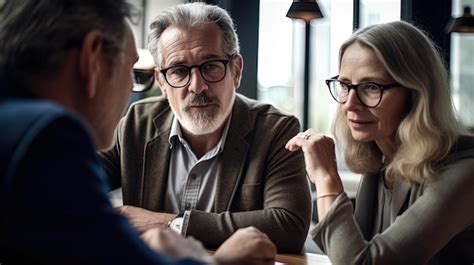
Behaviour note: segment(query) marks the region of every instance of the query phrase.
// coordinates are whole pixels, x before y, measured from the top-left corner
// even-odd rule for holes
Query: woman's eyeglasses
[[[360,102],[367,107],[372,108],[376,107],[380,102],[383,95],[383,91],[391,88],[402,87],[399,83],[384,84],[380,84],[373,82],[365,82],[355,85],[351,84],[338,80],[338,76],[325,80],[332,97],[339,103],[343,104],[347,102],[348,96],[351,89],[354,89]]]

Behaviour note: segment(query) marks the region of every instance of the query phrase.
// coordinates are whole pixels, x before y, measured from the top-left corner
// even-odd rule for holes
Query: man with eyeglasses
[[[122,187],[125,206],[120,209],[140,231],[151,226],[168,226],[186,236],[190,235],[202,241],[206,247],[215,248],[240,227],[254,226],[267,234],[281,252],[296,252],[302,249],[310,222],[311,202],[302,153],[285,151],[285,144],[300,128],[298,120],[293,116],[285,115],[270,105],[260,103],[235,93],[240,84],[243,66],[243,59],[239,52],[239,44],[232,20],[226,11],[219,7],[200,3],[190,3],[172,7],[164,11],[152,22],[149,40],[149,49],[157,66],[156,77],[164,97],[146,99],[133,105],[116,130],[116,141],[111,149],[101,154],[102,163],[106,167],[114,188]]]

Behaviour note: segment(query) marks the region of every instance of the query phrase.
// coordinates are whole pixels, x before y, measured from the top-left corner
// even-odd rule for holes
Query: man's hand
[[[141,237],[151,248],[161,253],[176,259],[180,259],[189,258],[206,263],[213,263],[213,258],[209,254],[207,250],[203,247],[202,243],[198,241],[191,237],[185,238],[175,232],[168,229],[154,228],[143,233]]]
[[[128,205],[123,206],[116,208],[120,214],[124,215],[132,225],[136,229],[137,229],[140,234],[152,228],[158,227],[161,228],[167,228],[168,222],[174,218],[177,214],[172,214],[155,212],[151,211],[141,208]]]
[[[240,229],[224,242],[216,251],[214,257],[218,264],[232,265],[233,264],[247,264],[251,265],[253,264],[257,265],[264,264],[274,264],[276,252],[276,248],[267,235],[261,232],[257,229],[253,227],[249,227]]]

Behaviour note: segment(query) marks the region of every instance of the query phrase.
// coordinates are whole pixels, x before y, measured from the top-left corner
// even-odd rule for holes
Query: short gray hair
[[[148,37],[148,48],[153,57],[155,63],[159,68],[162,63],[162,55],[159,47],[161,34],[163,33],[165,29],[171,26],[175,26],[183,29],[199,27],[208,23],[217,23],[223,34],[223,46],[224,52],[228,55],[232,55],[240,53],[239,40],[232,19],[226,10],[214,5],[209,5],[199,2],[193,2],[195,3],[190,3],[173,6],[160,13],[153,21],[150,26],[150,33]]]
[[[125,0],[5,0],[0,7],[0,71],[4,72],[13,80],[23,80],[34,74],[52,73],[58,69],[60,60],[68,49],[80,47],[84,37],[87,32],[94,29],[101,30],[104,36],[102,47],[104,53],[113,67],[113,62],[120,51],[125,31],[125,19],[131,17],[136,10]]]

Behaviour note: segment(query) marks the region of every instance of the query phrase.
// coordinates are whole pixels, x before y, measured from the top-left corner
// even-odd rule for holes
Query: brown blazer
[[[276,245],[279,252],[294,252],[301,251],[309,228],[311,209],[311,202],[309,186],[305,174],[304,159],[301,152],[289,152],[284,147],[287,141],[299,132],[299,121],[293,116],[285,115],[270,105],[257,102],[237,94],[233,109],[232,118],[219,169],[218,186],[213,213],[192,210],[185,234],[201,240],[207,248],[215,248],[239,228],[254,226],[266,233]],[[115,144],[109,151],[100,154],[102,163],[107,169],[113,188],[122,187],[124,204],[137,206],[156,211],[163,211],[167,182],[170,154],[169,137],[171,125],[174,116],[166,99],[162,97],[153,97],[134,104],[118,125]]]
[[[461,137],[448,157],[439,163],[439,171],[421,184],[410,185],[398,178],[392,192],[391,225],[382,233],[374,235],[374,221],[378,200],[377,195],[379,174],[367,175],[363,176],[356,199],[355,213],[352,217],[352,204],[344,192],[335,201],[326,215],[321,221],[311,232],[314,240],[329,256],[333,264],[467,264],[472,265],[474,261],[474,137]]]

